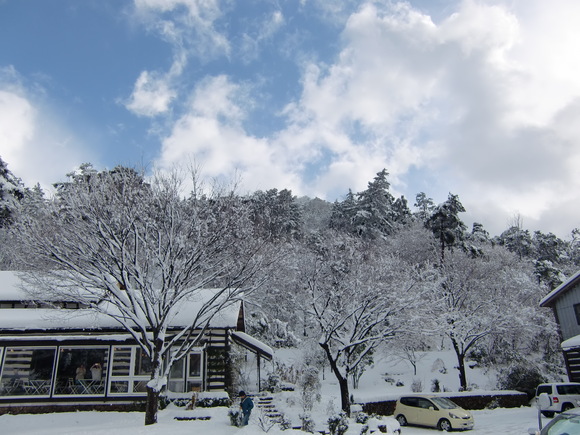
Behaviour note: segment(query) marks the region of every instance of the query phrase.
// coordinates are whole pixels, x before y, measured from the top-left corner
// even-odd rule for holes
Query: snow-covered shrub
[[[266,382],[266,390],[272,393],[276,393],[281,391],[281,388],[280,383],[281,385],[280,375],[274,372],[270,372],[268,375]]]
[[[525,392],[529,395],[533,395],[534,392],[537,385],[546,382],[546,380],[539,371],[538,368],[532,365],[518,364],[499,371],[497,384],[499,389],[506,390],[515,390]]]
[[[349,425],[348,424],[348,419],[345,413],[343,412],[334,415],[328,418],[328,424],[329,430],[331,435],[344,435],[348,429]]]
[[[299,415],[301,422],[301,430],[306,432],[313,433],[315,429],[315,425],[314,421],[309,413],[304,413]]]
[[[488,409],[495,409],[500,407],[500,404],[498,398],[496,397],[487,404],[485,408]]]
[[[277,422],[273,419],[268,416],[267,412],[264,408],[260,408],[260,412],[257,419],[258,423],[258,425],[262,431],[267,433],[268,432],[275,426]]]
[[[289,417],[287,416],[283,413],[282,412],[278,420],[279,426],[281,430],[288,430],[292,428],[292,423]]]
[[[225,398],[198,398],[196,405],[198,407],[207,407],[205,408],[214,407],[224,407],[229,405],[229,399]]]
[[[446,374],[447,372],[447,370],[444,362],[441,358],[437,358],[433,363],[431,371],[433,372],[437,371],[442,374]]]
[[[191,403],[191,397],[169,397],[165,395],[161,395],[159,398],[159,409],[164,410],[170,405],[175,407],[184,408],[188,407]]]
[[[321,386],[318,370],[314,367],[309,366],[304,369],[299,383],[301,397],[301,402],[304,411],[311,411],[314,405],[314,402],[319,402],[321,398],[321,392],[320,394]]]
[[[441,391],[440,382],[437,378],[436,378],[432,380],[431,392],[439,392]]]
[[[228,411],[228,416],[230,420],[231,425],[234,426],[240,426],[242,419],[242,415],[241,410],[237,407],[230,407]]]
[[[396,385],[396,387],[403,387],[405,385],[403,381],[399,380],[397,380]]]
[[[356,415],[355,420],[355,422],[359,424],[366,424],[369,418],[368,414],[367,414],[364,412],[360,412]]]
[[[411,386],[411,391],[416,393],[418,392],[422,392],[423,389],[421,380],[417,378],[415,378],[412,383]]]

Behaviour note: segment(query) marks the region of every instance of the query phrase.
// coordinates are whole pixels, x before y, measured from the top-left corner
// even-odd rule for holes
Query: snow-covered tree
[[[435,204],[432,198],[428,197],[424,192],[419,192],[421,193],[416,194],[416,199],[414,205],[418,210],[414,213],[421,221],[425,222],[430,216],[432,212],[435,208]]]
[[[355,234],[356,232],[354,224],[355,217],[357,213],[357,202],[355,196],[350,189],[343,201],[335,201],[332,206],[331,216],[330,217],[329,228],[339,231]]]
[[[286,189],[279,191],[276,189],[271,189],[267,191],[258,191],[252,194],[250,198],[252,220],[258,229],[260,229],[268,237],[276,239],[292,239],[301,237],[302,223],[301,209],[291,191]]]
[[[13,175],[9,169],[7,163],[5,163],[0,156],[0,228],[6,227],[12,223],[16,212],[20,207],[20,202],[24,198],[25,192],[24,186],[21,180]]]
[[[408,267],[404,267],[397,258],[384,252],[360,239],[334,232],[330,232],[319,239],[317,244],[309,247],[309,252],[304,252],[301,270],[302,283],[306,285],[311,313],[319,328],[319,344],[327,357],[331,370],[339,383],[341,398],[341,407],[344,412],[350,413],[350,401],[348,380],[367,362],[374,351],[382,342],[393,337],[403,324],[402,315],[405,309],[410,309],[415,305],[409,298],[415,298],[414,293],[409,291],[417,284],[410,274]]]
[[[465,359],[468,352],[480,341],[494,335],[505,334],[510,331],[525,330],[533,331],[536,326],[533,321],[541,291],[534,280],[528,268],[512,254],[501,247],[492,248],[488,246],[484,248],[484,255],[475,257],[462,250],[454,250],[448,255],[444,264],[440,267],[441,285],[436,287],[431,299],[427,302],[431,313],[424,318],[433,322],[433,330],[439,329],[443,335],[449,339],[457,357],[460,385],[463,390],[469,388],[465,368]]]
[[[457,245],[462,241],[464,232],[466,227],[459,217],[459,213],[465,212],[465,209],[459,200],[458,196],[450,193],[447,200],[443,203],[437,206],[425,223],[428,228],[431,229],[439,241],[441,260],[443,263],[445,255],[445,249],[450,249]]]
[[[382,169],[368,185],[367,189],[357,194],[357,212],[354,218],[354,225],[358,236],[371,239],[378,238],[395,232],[395,224],[397,216],[393,206],[395,201],[393,195],[389,192],[390,184],[387,180],[388,173],[386,169]]]
[[[118,167],[110,171],[97,172],[88,164],[79,171],[69,176],[69,181],[60,185],[55,197],[38,216],[28,216],[16,228],[32,258],[40,259],[45,269],[28,277],[41,298],[51,294],[61,300],[77,300],[91,309],[113,318],[128,331],[152,362],[151,379],[147,385],[145,424],[157,423],[158,396],[165,385],[172,365],[202,340],[205,328],[216,314],[259,284],[257,277],[265,261],[271,261],[272,255],[262,255],[264,246],[254,235],[247,203],[229,191],[219,191],[182,197],[181,180],[177,173],[156,176],[149,183],[133,169]],[[192,320],[188,326],[178,330],[170,329],[172,318],[178,314],[186,302],[197,298],[210,287],[215,290],[196,312],[187,313]]]

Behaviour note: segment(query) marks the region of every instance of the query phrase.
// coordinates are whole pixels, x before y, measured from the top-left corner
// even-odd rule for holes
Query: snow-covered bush
[[[535,365],[517,364],[499,372],[497,384],[499,389],[508,390],[515,390],[525,392],[532,395],[537,385],[546,382],[546,380]]]
[[[367,414],[364,412],[359,412],[356,416],[355,421],[356,423],[361,424],[366,424],[369,418],[368,414]]]
[[[304,369],[299,382],[301,402],[304,411],[311,411],[314,405],[314,402],[319,402],[321,398],[320,389],[321,391],[321,385],[318,370],[314,367],[309,366]]]
[[[299,415],[301,422],[301,430],[306,432],[313,433],[314,433],[315,428],[315,424],[310,413],[304,413]]]
[[[262,431],[268,433],[276,424],[278,422],[267,415],[267,411],[263,408],[260,408],[260,413],[259,413],[257,421],[258,421],[258,425]]]
[[[281,391],[281,382],[280,375],[274,372],[270,372],[267,377],[265,389],[270,392],[272,393],[276,393]]]
[[[292,428],[292,423],[289,417],[287,416],[283,413],[282,412],[278,420],[280,429],[284,431],[284,430],[288,430]]]
[[[334,415],[328,418],[328,424],[329,430],[331,435],[344,435],[348,429],[349,425],[348,424],[348,420],[346,413],[342,412]]]
[[[434,392],[440,392],[441,390],[440,381],[436,378],[432,380],[432,384],[431,391]]]
[[[230,420],[231,425],[234,426],[240,426],[241,422],[242,416],[241,410],[237,407],[230,407],[228,411],[228,416]]]
[[[416,393],[418,392],[422,392],[423,388],[421,379],[415,378],[412,383],[411,386],[411,391]]]

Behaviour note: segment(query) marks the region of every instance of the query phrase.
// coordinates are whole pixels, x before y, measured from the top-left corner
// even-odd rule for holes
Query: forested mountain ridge
[[[573,229],[570,240],[564,241],[552,234],[526,230],[517,222],[493,238],[478,222],[469,230],[459,217],[465,210],[458,196],[450,193],[446,201],[438,205],[424,192],[417,193],[412,211],[406,198],[392,196],[387,171],[382,169],[361,193],[346,192],[343,200],[332,203],[316,198],[296,198],[289,189],[273,189],[242,195],[228,188],[212,195],[198,191],[172,196],[157,196],[175,175],[150,179],[127,167],[99,172],[87,163],[69,176],[69,182],[59,184],[54,198],[46,198],[38,187],[26,188],[0,159],[0,237],[3,248],[0,257],[0,268],[13,270],[51,267],[51,258],[37,251],[28,232],[41,219],[49,218],[47,205],[65,207],[90,227],[92,218],[69,199],[93,195],[100,176],[120,192],[132,188],[152,204],[179,205],[183,200],[195,206],[195,214],[183,214],[174,219],[187,219],[196,232],[211,222],[217,230],[223,217],[234,222],[237,216],[243,216],[224,249],[242,252],[254,238],[253,249],[269,244],[269,266],[247,278],[255,281],[255,291],[246,295],[251,332],[277,346],[312,345],[312,364],[326,360],[341,385],[343,410],[347,408],[349,379],[353,385],[384,346],[412,362],[415,351],[447,347],[455,351],[461,388],[470,389],[466,360],[499,371],[498,387],[515,388],[513,379],[541,379],[560,374],[563,368],[555,325],[550,312],[538,306],[539,300],[580,267],[580,230]],[[223,284],[234,277],[223,274],[205,277],[203,282]],[[126,195],[138,212],[140,198]],[[197,246],[181,246],[178,238],[173,244],[185,250],[195,250]],[[123,222],[112,220],[120,232],[124,231]],[[177,266],[159,261],[160,268]],[[231,256],[232,266],[243,266]]]

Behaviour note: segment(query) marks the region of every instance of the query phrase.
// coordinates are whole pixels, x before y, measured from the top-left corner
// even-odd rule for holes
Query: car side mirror
[[[438,410],[432,406],[431,407],[430,405],[429,410],[433,411],[436,410]]]

